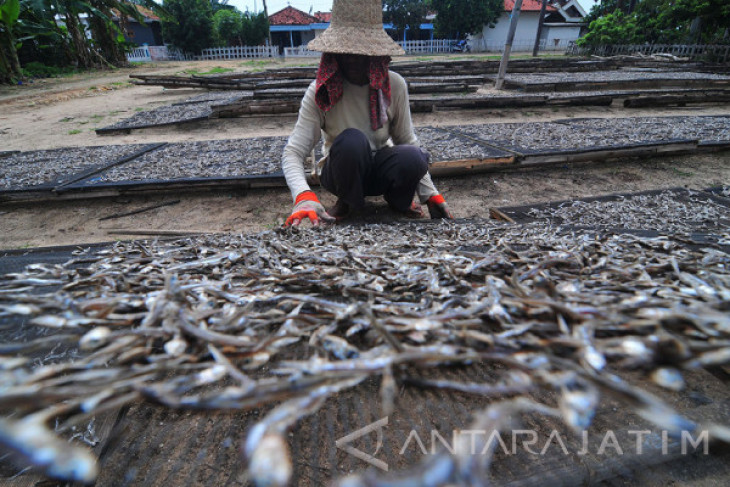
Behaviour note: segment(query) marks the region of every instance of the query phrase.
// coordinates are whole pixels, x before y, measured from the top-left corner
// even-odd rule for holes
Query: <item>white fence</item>
[[[422,54],[445,53],[453,52],[453,47],[457,41],[445,39],[435,39],[433,40],[420,40],[402,41],[398,42],[407,54]],[[303,45],[298,47],[290,47],[284,48],[284,57],[318,57],[322,53],[315,51],[310,51]]]
[[[457,42],[456,40],[442,39],[433,39],[431,40],[418,40],[402,41],[398,42],[407,54],[421,54],[444,53],[449,53],[453,51],[453,47]]]
[[[473,51],[480,52],[503,52],[505,45],[505,40],[498,41],[480,38],[470,40],[469,42]],[[545,52],[549,51],[562,52],[568,50],[574,41],[565,39],[552,39],[548,40],[544,39],[539,42],[539,52]],[[535,39],[517,39],[513,41],[511,48],[511,52],[530,52],[534,49]]]
[[[306,48],[306,46],[301,46],[297,47],[284,47],[284,57],[319,57],[323,53],[316,51],[311,51]]]
[[[656,44],[620,45],[611,45],[599,46],[595,48],[581,48],[573,44],[568,50],[568,54],[577,55],[581,55],[592,54],[600,56],[631,55],[641,54],[641,55],[664,54],[670,54],[674,56],[695,59],[701,57],[712,57],[714,62],[725,62],[730,61],[730,45],[720,45]]]
[[[226,60],[250,58],[278,57],[278,46],[232,46],[230,47],[221,47],[204,49],[199,57],[202,60]]]
[[[152,60],[148,46],[143,46],[133,49],[131,52],[127,53],[127,60],[130,62],[151,62]]]
[[[193,55],[184,53],[174,48],[166,46],[141,46],[134,49],[126,55],[129,62],[140,62],[163,61],[171,60],[178,61],[203,60],[230,60],[249,58],[278,57],[278,49],[276,46],[272,47],[262,46],[239,46],[215,48],[204,49],[200,55]]]

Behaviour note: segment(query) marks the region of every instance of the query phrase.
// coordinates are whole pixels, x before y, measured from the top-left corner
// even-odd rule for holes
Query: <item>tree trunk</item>
[[[6,28],[0,37],[0,74],[2,72],[3,82],[9,82],[13,79],[22,78],[22,73],[15,45],[16,41],[9,27]]]
[[[81,26],[78,17],[69,11],[65,16],[65,21],[71,41],[77,67],[82,68],[88,68],[93,66],[88,46]]]
[[[700,44],[701,42],[703,22],[701,17],[697,17],[693,19],[690,25],[689,42],[692,43]]]
[[[116,33],[113,27],[107,22],[99,18],[92,18],[90,24],[93,37],[104,59],[108,63],[118,67],[123,66],[127,64],[126,56],[122,51],[116,40]]]
[[[532,56],[534,57],[538,56],[540,40],[541,35],[544,23],[547,0],[542,0],[537,30],[535,42],[533,49]]]

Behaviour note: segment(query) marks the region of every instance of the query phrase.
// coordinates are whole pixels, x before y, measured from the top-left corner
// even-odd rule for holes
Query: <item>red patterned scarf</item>
[[[368,74],[369,82],[369,100],[371,129],[376,130],[380,129],[387,120],[387,109],[390,105],[391,99],[391,92],[388,71],[390,56],[370,57]],[[335,54],[323,53],[317,73],[315,99],[318,107],[324,111],[328,111],[341,99],[343,92],[343,76],[339,69]]]

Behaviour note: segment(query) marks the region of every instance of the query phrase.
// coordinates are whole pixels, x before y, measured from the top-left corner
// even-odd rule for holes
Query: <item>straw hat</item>
[[[382,5],[381,0],[334,0],[330,25],[320,36],[309,42],[307,47],[309,50],[339,54],[355,54],[371,56],[389,56],[405,54],[404,50],[394,41],[390,38],[383,28],[382,17]]]

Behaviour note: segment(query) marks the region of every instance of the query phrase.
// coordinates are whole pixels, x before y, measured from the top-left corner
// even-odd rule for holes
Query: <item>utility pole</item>
[[[532,55],[535,58],[538,54],[539,46],[541,34],[543,27],[546,8],[547,0],[542,0],[541,8],[539,16],[539,20],[538,25],[535,42]]]
[[[266,0],[262,0],[263,2],[264,13],[266,18],[268,24],[269,17],[267,7]],[[268,33],[268,39],[269,47],[273,46],[272,42],[270,26],[269,24]]]
[[[519,16],[521,10],[522,0],[515,0],[514,6],[511,15],[511,21],[503,53],[495,86],[496,89],[502,89],[504,82],[504,78],[507,68],[510,52],[516,29]]]

